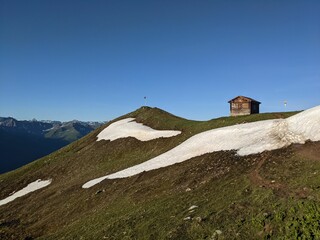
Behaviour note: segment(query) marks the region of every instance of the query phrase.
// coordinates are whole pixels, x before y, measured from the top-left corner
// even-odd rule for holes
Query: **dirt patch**
[[[294,144],[286,148],[263,153],[254,158],[256,163],[249,175],[250,182],[255,185],[264,188],[268,188],[274,190],[275,193],[284,196],[292,196],[301,199],[308,198],[311,192],[310,188],[304,186],[300,187],[294,187],[290,185],[288,181],[293,178],[298,178],[302,171],[306,171],[307,175],[304,176],[310,178],[309,174],[315,175],[319,172],[317,170],[311,171],[313,164],[315,169],[318,169],[314,163],[320,161],[320,155],[319,151],[320,147],[320,142],[311,142],[309,141],[304,144]],[[307,166],[311,170],[302,170],[302,166]],[[283,169],[280,172],[279,169]]]
[[[293,146],[294,149],[297,155],[298,156],[304,159],[309,160],[316,161],[320,161],[320,142],[307,142],[306,144],[300,145],[302,144],[297,144]]]
[[[16,226],[20,224],[20,220],[18,219],[15,219],[7,221],[5,220],[1,220],[0,223],[0,228],[5,227],[9,227]]]
[[[286,195],[288,194],[288,190],[285,184],[277,182],[274,180],[270,180],[265,178],[260,175],[260,172],[262,168],[265,163],[271,156],[271,152],[266,152],[268,153],[261,154],[261,157],[257,157],[258,161],[256,165],[252,171],[250,172],[249,177],[251,181],[253,184],[263,188],[269,188],[282,195]]]

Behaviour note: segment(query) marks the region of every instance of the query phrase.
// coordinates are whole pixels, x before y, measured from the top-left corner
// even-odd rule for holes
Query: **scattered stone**
[[[99,194],[105,191],[106,190],[100,190],[96,191],[95,195]]]
[[[219,234],[220,236],[222,233],[222,231],[220,230],[216,230],[212,235],[211,239],[209,240],[216,240]]]
[[[275,183],[275,180],[272,180],[271,183]]]
[[[186,217],[182,220],[188,221],[186,220],[191,220],[191,217],[189,215],[188,217]]]
[[[191,188],[188,188],[184,191],[188,192],[192,190]]]
[[[270,216],[271,216],[271,214],[266,212],[265,213],[264,211],[263,216],[267,218]]]
[[[196,217],[195,219],[198,223],[202,222],[202,218],[200,217]]]
[[[199,207],[197,205],[193,205],[188,209],[189,211],[194,209]]]
[[[314,196],[310,196],[312,195],[306,197],[308,198],[306,199],[310,200],[314,200],[315,199]]]

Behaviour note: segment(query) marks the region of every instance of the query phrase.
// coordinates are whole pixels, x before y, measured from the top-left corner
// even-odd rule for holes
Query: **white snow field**
[[[306,140],[316,141],[320,141],[320,105],[285,119],[268,120],[250,123],[240,124],[206,131],[195,135],[171,150],[145,162],[109,175],[94,179],[84,184],[82,188],[89,188],[106,179],[112,179],[129,177],[140,173],[144,171],[148,171],[164,167],[185,161],[194,157],[217,151],[226,150],[237,150],[237,155],[247,155],[259,153],[264,151],[282,148],[288,146],[293,143],[305,143]]]
[[[47,180],[43,180],[39,179],[29,184],[24,188],[14,193],[8,197],[4,199],[0,200],[0,206],[3,205],[4,205],[18,198],[27,194],[35,191],[45,187],[49,185],[52,181],[51,179]]]
[[[163,137],[166,138],[170,137],[175,136],[181,133],[181,131],[163,130],[156,130],[142,124],[134,121],[134,118],[128,118],[117,121],[111,124],[98,134],[98,138],[97,141],[104,140],[108,140],[112,141],[120,138],[133,137],[141,141],[148,141],[154,139]]]

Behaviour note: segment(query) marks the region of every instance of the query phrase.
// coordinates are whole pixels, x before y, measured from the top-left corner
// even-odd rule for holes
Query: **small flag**
[[[148,97],[144,96],[144,106],[147,106],[147,98]]]

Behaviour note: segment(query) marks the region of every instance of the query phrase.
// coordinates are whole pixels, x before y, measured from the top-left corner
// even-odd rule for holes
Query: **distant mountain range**
[[[46,155],[86,135],[104,123],[102,122],[84,122],[75,120],[67,122],[44,120],[39,121],[35,120],[24,120],[20,121],[11,117],[0,117],[0,174],[17,168]]]

